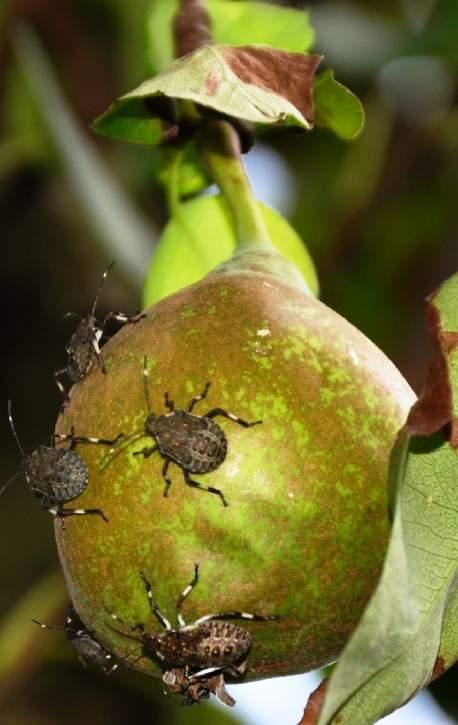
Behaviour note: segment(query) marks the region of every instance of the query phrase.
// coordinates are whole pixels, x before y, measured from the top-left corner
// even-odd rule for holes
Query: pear
[[[387,478],[391,446],[416,397],[399,372],[381,351],[345,319],[302,290],[262,270],[255,271],[221,270],[149,307],[143,319],[122,329],[103,347],[106,375],[95,365],[87,377],[73,388],[70,401],[58,421],[57,431],[114,438],[121,432],[126,437],[108,453],[104,446],[78,445],[78,452],[89,465],[89,485],[78,501],[78,508],[100,507],[110,521],[95,516],[71,517],[64,531],[56,521],[58,549],[69,591],[78,615],[106,648],[140,671],[162,675],[159,659],[142,655],[141,633],[134,625],[142,624],[149,635],[163,631],[151,609],[141,572],[150,583],[156,604],[175,627],[176,599],[193,577],[195,564],[199,564],[199,581],[183,604],[182,613],[187,623],[214,612],[240,611],[279,618],[274,621],[236,622],[249,631],[253,640],[245,680],[305,672],[335,660],[359,619],[379,577],[389,533]],[[146,458],[141,451],[154,445],[154,439],[144,431],[149,409],[157,416],[171,412],[165,405],[165,392],[179,410],[204,391],[208,382],[210,387],[191,413],[199,417],[218,407],[247,422],[263,421],[247,428],[224,416],[214,418],[227,442],[227,455],[212,471],[191,478],[221,491],[228,505],[210,491],[187,485],[181,467],[172,461],[166,474],[172,481],[165,497],[164,458],[158,450]]]

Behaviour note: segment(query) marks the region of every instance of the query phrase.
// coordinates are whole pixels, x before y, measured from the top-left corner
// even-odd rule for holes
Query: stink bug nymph
[[[114,658],[112,654],[102,645],[98,641],[95,637],[94,633],[87,629],[73,607],[71,605],[63,628],[56,627],[44,624],[34,619],[31,621],[44,629],[46,629],[63,632],[77,651],[79,659],[84,666],[88,662],[100,667],[104,673],[108,675],[115,671],[119,666],[120,662]]]
[[[192,398],[185,409],[176,408],[166,391],[165,396],[165,405],[169,412],[165,414],[157,415],[153,412],[149,392],[147,359],[145,355],[143,365],[143,373],[144,395],[148,412],[144,426],[144,431],[132,434],[125,441],[130,442],[145,435],[153,438],[154,444],[134,453],[134,455],[142,455],[146,458],[158,451],[164,460],[162,476],[165,481],[164,496],[167,496],[172,482],[167,474],[170,463],[174,463],[181,469],[187,485],[218,495],[224,506],[228,504],[221,490],[212,486],[207,486],[192,479],[190,474],[206,474],[218,468],[226,458],[228,445],[225,433],[214,419],[218,416],[224,417],[246,428],[260,424],[263,421],[248,422],[219,407],[213,408],[201,416],[192,413],[196,404],[206,398],[211,383],[206,384],[201,394]]]
[[[243,619],[263,622],[276,620],[277,616],[265,616],[236,611],[209,614],[201,617],[191,624],[186,624],[181,611],[183,603],[198,582],[198,567],[196,563],[193,579],[179,595],[175,607],[178,626],[174,628],[159,608],[154,598],[151,585],[144,574],[140,574],[148,596],[151,611],[165,631],[154,635],[146,632],[143,624],[129,625],[129,632],[115,630],[120,634],[140,642],[143,655],[158,660],[164,669],[163,681],[170,692],[177,692],[183,695],[186,704],[196,703],[205,698],[212,692],[222,701],[231,706],[236,703],[224,688],[224,674],[234,677],[241,677],[246,670],[248,653],[252,644],[250,632],[224,619]],[[126,625],[116,614],[110,613],[112,619]]]
[[[88,482],[88,469],[86,463],[73,449],[77,443],[88,443],[114,446],[122,434],[113,440],[88,437],[75,436],[72,428],[70,435],[60,434],[54,434],[50,447],[41,445],[30,453],[25,454],[14,426],[11,409],[11,401],[8,401],[8,417],[12,431],[22,456],[21,464],[18,470],[0,490],[0,496],[18,474],[22,471],[32,492],[38,499],[41,505],[55,517],[61,519],[63,528],[65,528],[65,518],[69,516],[96,514],[109,521],[102,510],[97,508],[82,509],[65,507],[66,503],[76,498],[86,489]],[[54,444],[55,439],[63,441],[70,441],[69,448],[56,448]]]
[[[104,272],[98,287],[92,308],[86,316],[81,316],[75,313],[67,313],[65,317],[71,316],[79,319],[79,323],[66,348],[68,358],[66,367],[54,373],[57,385],[60,391],[65,395],[65,390],[60,378],[65,375],[69,378],[72,384],[80,381],[85,378],[92,366],[93,362],[97,360],[103,372],[106,373],[104,359],[100,348],[102,339],[108,322],[113,319],[123,323],[136,322],[145,316],[142,314],[130,317],[122,313],[110,312],[100,324],[95,316],[95,312],[100,292],[104,282],[114,264],[113,261]]]

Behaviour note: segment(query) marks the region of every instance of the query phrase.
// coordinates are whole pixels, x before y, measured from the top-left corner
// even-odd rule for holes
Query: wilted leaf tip
[[[433,671],[431,677],[431,681],[436,679],[443,675],[447,668],[446,663],[443,657],[439,656],[436,660]]]
[[[315,72],[323,57],[317,54],[292,53],[263,46],[241,46],[237,47],[221,46],[226,63],[240,80],[276,94],[286,99],[297,108],[308,122],[312,123],[314,118],[313,91],[313,80]]]
[[[316,725],[326,693],[329,682],[329,678],[325,678],[315,690],[310,694],[301,720],[297,725]]]
[[[458,351],[458,332],[444,330],[443,325],[441,311],[435,304],[437,292],[427,298],[427,308],[426,315],[429,334],[436,350],[435,355],[428,368],[425,387],[421,395],[410,411],[405,427],[408,433],[418,436],[429,436],[445,427],[450,426],[448,438],[451,445],[456,449],[458,448],[458,419],[454,414],[453,398],[454,394],[451,377],[451,356]]]

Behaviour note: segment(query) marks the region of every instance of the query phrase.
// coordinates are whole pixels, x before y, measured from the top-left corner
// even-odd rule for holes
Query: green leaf
[[[145,100],[163,96],[192,102],[239,119],[255,123],[293,125],[311,130],[313,123],[313,107],[312,90],[313,76],[322,56],[297,53],[288,53],[267,47],[254,46],[234,47],[222,45],[204,47],[175,61],[162,72],[123,96],[93,123],[93,128],[101,133],[133,141],[156,144],[160,141],[158,121],[149,121],[155,114],[152,109],[146,110]],[[151,133],[149,123],[157,124]],[[169,130],[176,127],[169,123]]]
[[[154,118],[144,103],[142,99],[133,98],[123,103],[112,106],[92,123],[92,129],[100,134],[122,140],[127,140],[149,145],[158,145],[163,141],[166,134],[163,121],[158,118]]]
[[[458,646],[458,579],[456,579],[454,584],[449,593],[449,599],[446,605],[442,627],[440,647],[436,661],[433,676],[437,677],[452,666],[457,660]]]
[[[350,140],[356,137],[362,130],[365,118],[363,106],[357,97],[347,88],[335,80],[333,70],[327,70],[316,77],[314,85],[315,123],[317,127],[329,128],[344,140]]]
[[[158,73],[168,66],[175,59],[173,33],[173,18],[179,7],[179,0],[154,0],[151,4],[151,10],[146,20],[146,53],[150,69],[152,73]]]
[[[206,196],[180,204],[178,214],[167,224],[153,255],[148,272],[144,289],[144,304],[147,306],[178,290],[198,281],[218,265],[230,258],[236,246],[236,235],[229,209],[222,196]],[[299,268],[314,295],[318,293],[318,284],[314,265],[303,242],[289,224],[280,214],[269,207],[260,203],[261,210],[269,233],[275,246]]]
[[[178,198],[184,197],[196,194],[211,185],[212,181],[207,172],[203,167],[199,160],[194,144],[190,142],[182,149],[178,149],[174,147],[167,147],[161,148],[156,151],[157,156],[155,168],[157,180],[166,188],[170,186],[175,170],[175,164],[178,156],[180,156],[178,168],[178,178],[172,180],[176,185],[176,191]]]
[[[306,52],[312,46],[315,36],[309,22],[309,13],[305,11],[262,2],[233,2],[233,0],[209,0],[207,8],[212,19],[212,30],[216,42],[237,46],[255,44],[268,45],[274,48],[291,52]]]
[[[458,359],[458,273],[445,283],[430,299],[429,319],[436,317],[432,330],[441,357],[445,355],[448,364],[438,369],[437,359],[431,364],[425,393],[415,405],[393,451],[391,474],[395,482],[393,488],[395,500],[393,526],[383,571],[377,588],[356,630],[350,639],[332,676],[318,724],[360,725],[375,722],[410,699],[435,676],[451,666],[458,659],[458,597],[457,582],[458,560],[458,508],[457,503],[458,459],[452,426],[447,425],[436,432],[421,436],[415,433],[434,410],[430,407],[431,389],[438,381],[434,371],[447,379],[449,386],[449,413],[454,421],[453,402],[458,396],[456,374]],[[441,423],[436,418],[434,427]]]
[[[254,44],[270,45],[274,48],[291,52],[305,52],[313,45],[314,33],[310,25],[308,12],[266,3],[225,0],[210,0],[205,4],[212,20],[212,33],[215,42],[234,46]],[[146,24],[147,38],[147,53],[151,69],[155,72],[161,71],[174,60],[174,50],[172,28],[173,17],[178,8],[178,0],[156,0],[153,4]]]

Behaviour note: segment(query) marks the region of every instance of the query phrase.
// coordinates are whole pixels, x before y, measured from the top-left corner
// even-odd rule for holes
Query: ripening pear
[[[379,577],[388,537],[387,474],[392,444],[415,398],[410,388],[387,357],[351,324],[306,292],[262,269],[245,271],[223,269],[151,306],[143,319],[120,330],[104,347],[106,375],[95,364],[87,377],[73,388],[70,401],[59,420],[57,430],[106,437],[126,436],[110,453],[104,446],[78,445],[78,452],[89,463],[89,483],[77,506],[102,508],[109,520],[106,524],[99,516],[71,517],[64,532],[56,522],[58,547],[69,590],[78,614],[105,646],[139,670],[160,676],[162,672],[158,659],[141,657],[141,643],[131,626],[142,623],[150,634],[162,630],[152,613],[140,571],[150,580],[157,605],[175,626],[175,601],[193,576],[195,563],[199,563],[199,582],[183,605],[183,617],[189,623],[206,614],[234,610],[279,617],[275,622],[239,622],[254,637],[245,679],[300,673],[334,661],[358,621]],[[227,456],[214,470],[191,478],[223,493],[227,506],[217,494],[186,484],[181,466],[171,462],[166,475],[172,480],[166,497],[163,470],[166,460],[158,450],[148,457],[133,454],[156,443],[145,431],[146,416],[171,413],[165,405],[165,392],[179,410],[211,384],[207,393],[193,408],[192,415],[201,416],[218,407],[246,421],[263,421],[250,428],[222,416],[215,418],[227,441]]]

